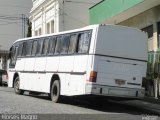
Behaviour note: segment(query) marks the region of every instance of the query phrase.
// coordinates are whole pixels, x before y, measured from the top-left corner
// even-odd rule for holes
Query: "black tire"
[[[50,94],[51,96],[51,100],[56,103],[60,102],[61,98],[60,93],[60,84],[59,80],[55,80],[52,85]]]
[[[24,90],[19,89],[20,82],[19,77],[16,77],[15,81],[14,82],[14,90],[16,94],[22,95],[24,92]]]
[[[2,86],[2,75],[0,78],[0,86]]]
[[[0,80],[0,86],[2,86],[2,80]]]

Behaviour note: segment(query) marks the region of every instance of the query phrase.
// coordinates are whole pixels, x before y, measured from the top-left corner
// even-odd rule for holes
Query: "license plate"
[[[123,85],[127,82],[125,80],[117,79],[115,79],[115,83],[119,85]]]

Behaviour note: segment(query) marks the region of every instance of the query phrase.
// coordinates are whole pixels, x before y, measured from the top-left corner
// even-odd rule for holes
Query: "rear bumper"
[[[121,97],[134,98],[143,98],[145,93],[145,90],[144,89],[128,88],[118,87],[114,86],[116,87],[110,86],[105,86],[99,85],[87,84],[86,87],[86,94],[98,95],[105,96]]]

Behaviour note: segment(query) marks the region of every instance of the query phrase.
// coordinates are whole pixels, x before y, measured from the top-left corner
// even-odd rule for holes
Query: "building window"
[[[38,30],[35,31],[35,36],[38,36]]]
[[[42,35],[42,29],[40,27],[39,29],[35,31],[35,36],[39,36]]]
[[[46,24],[46,33],[49,34],[54,33],[54,20],[51,21]]]
[[[51,33],[54,33],[54,20],[52,20],[51,23]]]
[[[39,34],[37,35],[42,35],[42,29],[40,27],[38,31],[40,32],[38,32]]]
[[[148,40],[152,40],[153,38],[153,25],[149,25],[151,26],[148,26],[142,29],[140,29],[148,34]]]
[[[50,23],[47,23],[47,32],[46,30],[47,34],[50,34]]]

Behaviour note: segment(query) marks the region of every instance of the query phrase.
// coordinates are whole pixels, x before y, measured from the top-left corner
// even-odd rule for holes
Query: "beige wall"
[[[130,26],[128,27],[133,27],[141,29],[150,25],[153,25],[153,40],[149,40],[148,43],[148,50],[151,51],[156,51],[157,49],[157,22],[160,21],[160,5],[159,5],[140,14],[131,18],[120,23],[119,24],[119,25]]]

